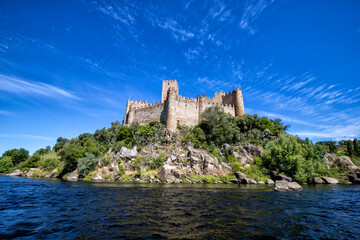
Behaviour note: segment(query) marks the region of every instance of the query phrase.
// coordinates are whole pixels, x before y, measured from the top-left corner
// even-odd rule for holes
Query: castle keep
[[[178,85],[176,80],[163,80],[161,102],[151,103],[147,103],[147,101],[132,101],[128,100],[123,124],[127,126],[134,122],[138,122],[141,124],[145,124],[154,121],[165,123],[167,129],[177,130],[177,125],[195,125],[199,123],[201,114],[204,112],[207,107],[217,105],[222,107],[224,111],[229,113],[235,117],[245,114],[244,107],[243,98],[241,89],[238,88],[226,94],[222,91],[216,92],[214,98],[207,97],[204,95],[197,95],[197,99],[180,96]]]

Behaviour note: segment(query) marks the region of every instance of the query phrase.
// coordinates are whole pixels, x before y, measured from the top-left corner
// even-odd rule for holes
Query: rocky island
[[[319,184],[360,183],[360,168],[354,163],[358,163],[358,140],[339,142],[336,146],[334,142],[321,142],[314,144],[308,140],[304,140],[286,133],[286,128],[279,119],[273,120],[255,115],[243,115],[235,117],[228,113],[224,112],[220,106],[214,106],[206,109],[202,115],[202,121],[194,126],[178,126],[176,131],[168,130],[164,124],[155,121],[141,125],[135,122],[126,127],[117,122],[113,123],[110,128],[97,130],[94,134],[86,133],[72,139],[58,138],[57,142],[53,148],[39,149],[30,157],[25,149],[15,149],[6,151],[0,159],[0,171],[11,176],[19,176],[31,178],[57,178],[69,181],[176,183],[220,183],[243,184],[268,184],[273,186],[274,190],[281,191],[301,190],[300,184]]]

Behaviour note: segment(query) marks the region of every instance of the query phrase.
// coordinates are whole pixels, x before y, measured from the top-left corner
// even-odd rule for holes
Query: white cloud
[[[194,33],[183,28],[178,22],[173,19],[167,19],[164,21],[161,20],[157,18],[153,18],[151,19],[150,19],[153,25],[165,30],[169,31],[170,35],[176,40],[182,41],[186,41],[194,37],[195,36]]]
[[[54,86],[49,84],[21,79],[16,77],[8,76],[0,74],[0,90],[21,95],[28,95],[43,96],[56,99],[58,100],[65,99],[79,100],[79,97],[75,96],[69,92],[63,89]]]
[[[22,138],[35,139],[47,141],[56,141],[56,138],[49,137],[43,136],[32,135],[24,134],[0,134],[0,137],[3,138]]]
[[[263,10],[273,3],[273,1],[260,0],[258,1],[246,1],[245,5],[245,9],[241,19],[240,22],[240,28],[245,30],[251,35],[255,34],[256,32],[255,27],[254,29],[253,24],[255,21],[259,16]]]
[[[7,111],[1,110],[0,111],[0,115],[10,116],[15,115],[15,113]]]

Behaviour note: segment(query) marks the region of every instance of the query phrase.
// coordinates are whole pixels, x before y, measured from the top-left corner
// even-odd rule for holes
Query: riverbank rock
[[[314,180],[315,184],[324,184],[324,181],[321,179],[323,178],[317,177],[316,176]]]
[[[354,170],[350,171],[348,177],[349,177],[349,181],[352,183],[356,184],[360,184],[360,169],[356,169],[358,170]]]
[[[77,170],[76,170],[72,172],[68,175],[67,180],[68,181],[78,181],[79,175]]]
[[[55,169],[49,173],[46,177],[49,178],[55,178],[58,172],[58,169],[57,168]]]
[[[345,156],[340,156],[340,157],[335,154],[326,153],[324,156],[324,158],[327,168],[329,168],[329,169],[335,164],[339,164],[346,169],[351,170],[355,170],[360,168],[354,164],[351,160],[351,159]]]
[[[18,169],[16,170],[10,174],[8,175],[11,176],[22,176],[23,174],[23,172]]]
[[[275,171],[271,171],[270,174],[271,179],[275,182],[278,181],[283,181],[292,182],[292,178],[290,177],[288,177],[279,173]]]
[[[245,181],[246,177],[246,174],[241,172],[235,172],[234,174],[235,176],[239,181],[240,182],[242,183],[244,179]]]
[[[322,177],[322,181],[323,180],[325,184],[338,184],[339,181],[337,179],[329,177]]]
[[[283,180],[278,180],[280,181],[275,181],[274,191],[298,191],[302,190],[302,187],[296,182],[290,182]]]
[[[137,156],[137,146],[135,146],[131,149],[129,149],[125,147],[122,147],[119,153],[120,158],[122,158],[124,160],[129,160],[127,161],[135,159]]]
[[[267,179],[266,182],[266,184],[270,185],[274,185],[274,181],[270,179]]]
[[[27,173],[26,172],[24,176],[28,178],[32,178],[34,173],[40,170],[41,169],[35,168],[30,168],[30,169]]]
[[[101,181],[103,179],[102,176],[96,173],[95,173],[93,177],[92,176],[92,181]]]

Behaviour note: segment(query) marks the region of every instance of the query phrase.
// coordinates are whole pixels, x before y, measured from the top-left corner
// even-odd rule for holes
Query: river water
[[[274,192],[266,185],[246,185],[224,184],[220,185],[180,184],[122,184],[54,181],[19,178],[0,176],[0,238],[9,239],[17,238],[28,239],[160,239],[168,238],[173,239],[329,239],[353,239],[360,238],[360,185],[338,185],[304,186],[304,192]]]

